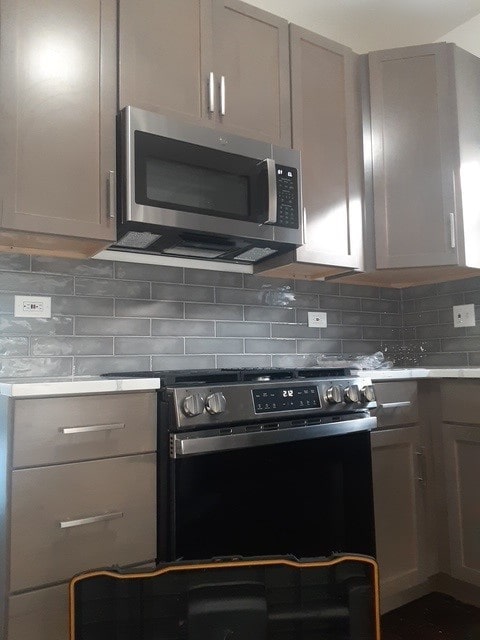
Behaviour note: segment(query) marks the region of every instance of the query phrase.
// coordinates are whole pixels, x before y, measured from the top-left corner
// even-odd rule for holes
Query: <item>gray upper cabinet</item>
[[[130,105],[176,117],[195,120],[236,134],[285,146],[291,146],[288,34],[288,23],[282,19],[237,0],[140,0],[134,3],[128,0],[120,0],[120,77],[119,100],[120,108]]]
[[[97,252],[115,238],[115,221],[110,215],[107,182],[115,168],[116,58],[116,0],[46,0],[38,3],[33,0],[1,0],[0,62],[0,133],[2,152],[0,156],[1,218],[0,247],[14,247],[18,250],[72,256],[88,256]]]
[[[203,69],[212,69],[211,0],[119,0],[119,108],[130,105],[147,110],[197,120],[207,116],[208,87],[206,75],[204,82]]]
[[[273,276],[308,278],[317,278],[363,267],[362,215],[363,197],[362,190],[363,178],[359,67],[359,57],[348,48],[297,26],[290,26],[293,146],[302,152],[302,166],[305,237],[305,244],[293,252],[259,265],[259,269]]]
[[[478,187],[480,180],[480,130],[477,107],[480,102],[480,59],[451,44],[439,43],[369,53],[372,151],[373,201],[375,240],[375,274],[366,274],[364,282],[400,286],[459,278],[475,274],[480,265],[480,249],[477,241],[480,216],[478,205]]]

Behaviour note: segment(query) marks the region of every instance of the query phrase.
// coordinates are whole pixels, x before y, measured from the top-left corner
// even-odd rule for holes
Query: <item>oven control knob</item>
[[[367,385],[360,390],[361,397],[361,401],[369,403],[375,401],[375,396],[374,389],[372,385]]]
[[[224,394],[221,392],[216,392],[211,394],[206,398],[205,403],[205,408],[210,414],[215,415],[220,414],[224,412],[226,408],[226,400]]]
[[[185,397],[182,404],[182,408],[185,415],[189,417],[193,417],[199,415],[203,412],[204,408],[204,401],[203,397],[199,394],[194,394]]]
[[[360,400],[360,393],[359,389],[357,385],[351,385],[345,389],[344,395],[346,403],[358,403]]]
[[[328,388],[325,394],[326,401],[330,404],[338,404],[342,403],[343,398],[342,387],[334,385]]]

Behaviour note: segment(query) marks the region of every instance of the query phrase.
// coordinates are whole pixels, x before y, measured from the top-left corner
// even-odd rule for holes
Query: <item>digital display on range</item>
[[[252,391],[255,410],[256,413],[263,413],[295,410],[317,408],[321,407],[317,386],[307,385],[299,387],[286,386]]]

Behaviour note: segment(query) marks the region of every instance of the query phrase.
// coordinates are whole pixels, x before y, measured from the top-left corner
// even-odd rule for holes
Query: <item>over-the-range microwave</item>
[[[169,118],[128,106],[119,115],[119,191],[118,240],[110,249],[246,264],[253,264],[302,244],[302,223],[300,153],[294,150],[277,147],[270,144],[219,132],[213,128],[175,121]]]

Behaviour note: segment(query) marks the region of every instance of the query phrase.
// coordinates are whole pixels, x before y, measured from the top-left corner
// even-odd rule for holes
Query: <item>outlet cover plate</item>
[[[51,318],[51,297],[47,296],[39,296],[15,295],[14,316],[17,317]]]
[[[475,326],[475,309],[474,304],[467,304],[465,305],[459,305],[453,306],[453,313],[454,327],[458,328]]]
[[[327,327],[327,312],[308,312],[308,327],[318,327],[323,328]]]

